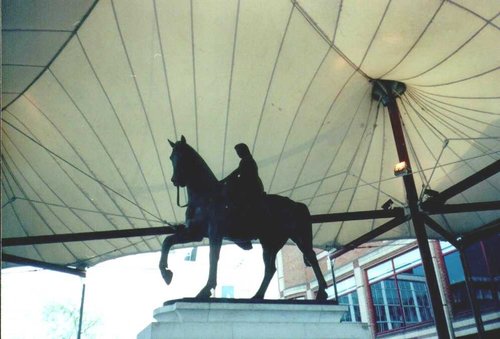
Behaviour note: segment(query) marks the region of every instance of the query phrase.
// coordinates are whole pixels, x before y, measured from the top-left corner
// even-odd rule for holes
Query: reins
[[[183,208],[188,206],[188,203],[184,204],[186,205],[181,205],[180,202],[180,189],[178,185],[177,188],[177,206]]]
[[[206,180],[210,180],[209,176],[213,176],[214,180],[217,181],[215,177],[208,166],[197,152],[188,145],[185,141],[185,139],[182,139],[176,144],[170,143],[174,150],[173,152],[179,152],[183,151],[191,152],[185,157],[191,162],[190,166],[196,168],[200,167],[198,173],[202,173],[199,171],[204,171],[208,177]],[[177,206],[183,208],[189,206],[189,197],[186,204],[181,205],[180,198],[180,186],[176,186],[177,188],[177,195],[176,200]],[[177,144],[180,144],[179,143],[185,147],[178,148]],[[174,167],[176,166],[174,163]]]

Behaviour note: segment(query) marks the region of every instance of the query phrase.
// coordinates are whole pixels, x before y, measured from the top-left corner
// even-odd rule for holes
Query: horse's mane
[[[192,159],[194,168],[195,168],[201,172],[205,172],[209,178],[210,179],[214,181],[215,183],[219,182],[219,181],[211,169],[199,153],[192,147],[189,144],[186,143],[182,144],[186,149],[188,151],[189,155]]]

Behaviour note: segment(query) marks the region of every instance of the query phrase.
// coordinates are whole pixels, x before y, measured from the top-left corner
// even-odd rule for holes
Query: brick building
[[[416,241],[410,240],[399,240],[368,243],[335,259],[333,264],[339,303],[349,305],[348,312],[343,316],[343,321],[358,321],[368,323],[373,337],[394,338],[435,338],[436,334],[428,290]],[[467,291],[464,272],[458,251],[447,242],[430,241],[434,265],[438,276],[440,290],[446,301],[444,307],[449,329],[456,337],[475,336],[477,329]],[[465,250],[466,261],[470,267],[471,277],[471,290],[476,300],[481,316],[482,325],[487,337],[498,336],[500,329],[500,265],[494,250],[500,246],[500,233],[490,238],[476,243]],[[314,299],[317,286],[312,270],[304,266],[302,255],[294,246],[285,246],[277,260],[278,272],[278,281],[281,297],[288,299]],[[332,264],[329,254],[325,251],[317,251],[318,260],[329,285],[329,298],[335,299],[335,290],[333,285]]]

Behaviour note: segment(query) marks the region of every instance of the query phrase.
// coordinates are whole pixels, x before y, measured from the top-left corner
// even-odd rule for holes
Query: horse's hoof
[[[167,269],[162,269],[161,272],[163,278],[167,285],[169,285],[171,283],[173,275],[173,272],[171,270]]]
[[[328,296],[327,292],[323,290],[322,290],[318,291],[318,292],[316,296],[316,300],[321,301],[323,301],[327,300]]]
[[[204,288],[197,294],[196,298],[199,299],[207,299],[211,297],[212,296],[212,292],[211,289],[205,288]]]

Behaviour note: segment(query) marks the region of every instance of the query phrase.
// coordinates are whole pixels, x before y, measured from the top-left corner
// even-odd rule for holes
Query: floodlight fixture
[[[427,197],[433,198],[439,195],[439,192],[431,189],[426,188],[428,189],[424,189],[424,195],[429,196]]]
[[[390,199],[386,201],[381,207],[382,209],[387,211],[388,210],[392,209],[392,207],[393,203],[394,203],[392,199]]]
[[[411,173],[411,171],[406,161],[403,161],[396,164],[395,163],[394,170],[394,175],[397,176],[403,176],[407,175]]]

